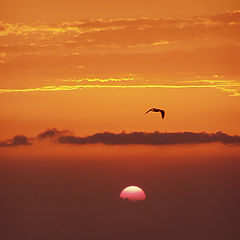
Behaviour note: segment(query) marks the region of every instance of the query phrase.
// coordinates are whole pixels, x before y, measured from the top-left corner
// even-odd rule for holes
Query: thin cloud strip
[[[71,82],[75,83],[82,82],[103,82],[101,83],[110,82],[123,82],[136,80],[137,79],[132,77],[128,77],[114,78],[111,77],[107,78],[90,78],[74,79],[65,79],[61,81],[66,82]]]
[[[213,88],[226,92],[228,92],[230,96],[239,96],[240,94],[240,83],[236,81],[221,81],[205,80],[201,80],[193,81],[195,80],[191,81],[183,81],[186,83],[183,85],[177,85],[171,84],[167,85],[155,84],[131,85],[117,85],[101,84],[103,85],[97,84],[91,84],[83,85],[85,84],[77,85],[64,85],[56,86],[54,85],[41,87],[37,88],[15,89],[0,89],[0,94],[7,93],[14,93],[39,92],[62,91],[70,91],[90,88],[88,89],[95,88],[120,88],[118,89],[125,88],[157,88],[176,89],[199,88]],[[101,82],[108,82],[108,80],[104,81],[104,80]],[[70,82],[73,81],[74,83],[74,80],[69,80]]]
[[[39,88],[19,89],[0,89],[0,93],[7,93],[26,92],[32,92],[51,91],[64,91],[77,90],[83,88],[204,88],[213,87],[209,85],[199,85],[201,86],[193,85],[74,85],[72,86],[64,85],[62,86],[47,86]]]

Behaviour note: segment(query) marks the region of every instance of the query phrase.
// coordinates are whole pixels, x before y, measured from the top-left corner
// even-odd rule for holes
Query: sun
[[[129,200],[134,202],[139,201],[145,200],[146,199],[146,195],[145,193],[140,187],[136,186],[129,186],[125,188],[121,191],[120,196],[120,198],[125,199],[129,199]]]

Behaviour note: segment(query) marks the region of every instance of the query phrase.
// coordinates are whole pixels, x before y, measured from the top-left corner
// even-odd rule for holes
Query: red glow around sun
[[[137,201],[146,199],[146,196],[144,191],[140,188],[136,186],[130,186],[125,188],[124,188],[121,193],[120,196],[123,199],[129,199],[131,201]]]

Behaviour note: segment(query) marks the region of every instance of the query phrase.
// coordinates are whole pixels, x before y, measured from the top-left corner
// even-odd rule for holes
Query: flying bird
[[[145,114],[147,114],[149,112],[160,112],[163,120],[165,116],[165,111],[160,109],[154,108],[152,108],[148,110]]]

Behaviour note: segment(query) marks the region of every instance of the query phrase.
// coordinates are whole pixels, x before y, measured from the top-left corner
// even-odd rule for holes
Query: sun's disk
[[[121,191],[120,196],[120,198],[125,199],[129,199],[131,201],[137,201],[146,199],[146,195],[145,193],[140,187],[136,186],[130,186],[125,188]]]

